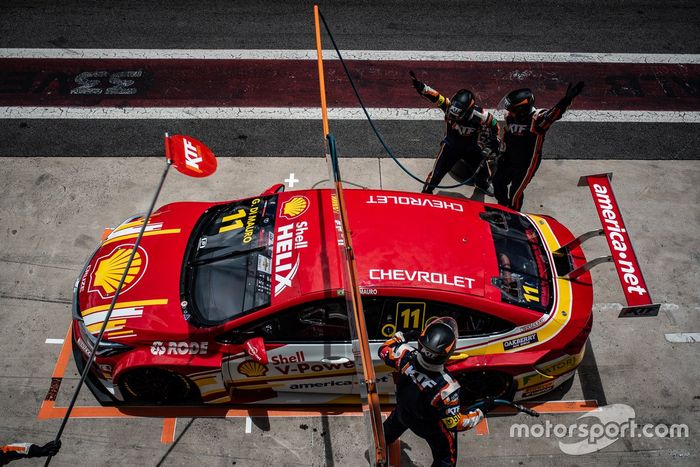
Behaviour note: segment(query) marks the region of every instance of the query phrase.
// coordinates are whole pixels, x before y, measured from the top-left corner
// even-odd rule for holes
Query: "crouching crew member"
[[[475,96],[470,90],[462,89],[449,99],[416,78],[414,74],[410,72],[413,84],[418,93],[432,102],[445,113],[446,130],[445,137],[442,141],[432,171],[428,176],[422,189],[422,193],[432,193],[435,187],[440,184],[445,174],[450,171],[459,159],[463,159],[468,169],[468,176],[472,178],[475,186],[486,193],[489,189],[488,174],[484,159],[484,148],[489,153],[498,151],[500,144],[498,139],[499,131],[498,123],[492,114],[475,105]],[[480,145],[480,141],[484,142],[486,149]]]
[[[574,86],[569,85],[565,96],[551,109],[534,109],[535,99],[531,90],[526,88],[515,90],[506,95],[501,101],[498,108],[507,110],[505,121],[505,130],[503,141],[505,148],[502,148],[496,172],[493,178],[494,194],[499,204],[520,211],[523,203],[525,189],[530,182],[540,165],[542,147],[546,132],[554,122],[560,119],[575,97],[580,93],[584,86],[584,82],[579,82]]]
[[[459,385],[444,368],[444,364],[455,349],[457,341],[457,326],[454,318],[444,317],[433,320],[418,337],[418,350],[407,344],[402,333],[398,332],[380,347],[379,354],[386,364],[399,372],[396,389],[396,406],[384,423],[384,432],[387,446],[395,441],[408,429],[428,442],[434,459],[432,466],[455,466],[457,459],[457,442],[454,432],[471,429],[479,423],[485,414],[478,409],[465,414],[460,411]]]

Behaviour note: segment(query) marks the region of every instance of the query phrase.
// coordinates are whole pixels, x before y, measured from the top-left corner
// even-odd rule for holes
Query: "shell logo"
[[[265,376],[268,370],[267,366],[259,362],[251,360],[247,360],[238,365],[237,371],[245,376],[250,377]]]
[[[89,292],[96,292],[103,298],[109,298],[113,296],[118,286],[125,271],[129,258],[132,253],[134,245],[119,245],[108,254],[98,259],[95,263],[95,267],[92,274],[91,284],[89,288]],[[127,272],[121,292],[124,293],[134,286],[143,275],[146,269],[147,263],[147,254],[143,248],[140,246],[135,255]]]
[[[305,213],[309,206],[309,201],[307,197],[303,196],[295,196],[282,203],[281,210],[281,216],[287,219],[292,219],[297,217]]]

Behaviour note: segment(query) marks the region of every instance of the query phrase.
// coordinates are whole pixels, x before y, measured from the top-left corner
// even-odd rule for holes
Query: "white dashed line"
[[[47,338],[45,341],[46,344],[59,344],[59,345],[64,343],[64,339],[57,339]]]
[[[669,342],[674,343],[696,343],[700,342],[700,333],[670,333],[665,335],[665,339]]]
[[[0,107],[0,119],[102,119],[135,120],[141,119],[246,120],[318,120],[322,119],[321,108],[222,107],[124,107],[120,108],[102,107],[46,107],[14,106],[12,107]],[[561,121],[571,122],[654,123],[700,123],[700,112],[686,111],[624,111],[602,110],[572,110],[567,111]],[[429,108],[368,108],[368,112],[373,120],[420,121],[444,120],[444,114],[439,109]],[[367,118],[361,108],[328,108],[328,116],[330,120],[363,120]],[[496,111],[496,117],[503,119],[502,112]]]
[[[245,429],[245,433],[248,434],[252,433],[252,420],[250,416],[246,416]]]

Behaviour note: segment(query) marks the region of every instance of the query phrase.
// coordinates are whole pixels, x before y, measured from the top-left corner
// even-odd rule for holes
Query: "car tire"
[[[119,387],[127,402],[154,405],[173,405],[196,402],[201,400],[197,386],[187,377],[176,372],[158,368],[140,368],[126,373],[120,378]]]
[[[515,385],[512,377],[506,373],[495,371],[476,371],[459,374],[456,378],[460,385],[460,400],[464,403],[471,403],[489,397],[496,399],[512,400],[515,394]]]

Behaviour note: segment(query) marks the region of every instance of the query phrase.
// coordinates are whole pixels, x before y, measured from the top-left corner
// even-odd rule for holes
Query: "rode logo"
[[[187,139],[183,138],[183,150],[184,152],[186,165],[191,169],[196,171],[201,172],[199,164],[203,161],[203,157],[200,156],[196,146],[192,142]]]
[[[151,344],[150,352],[154,355],[158,356],[165,355],[206,355],[208,352],[208,342],[169,342],[155,341]]]

